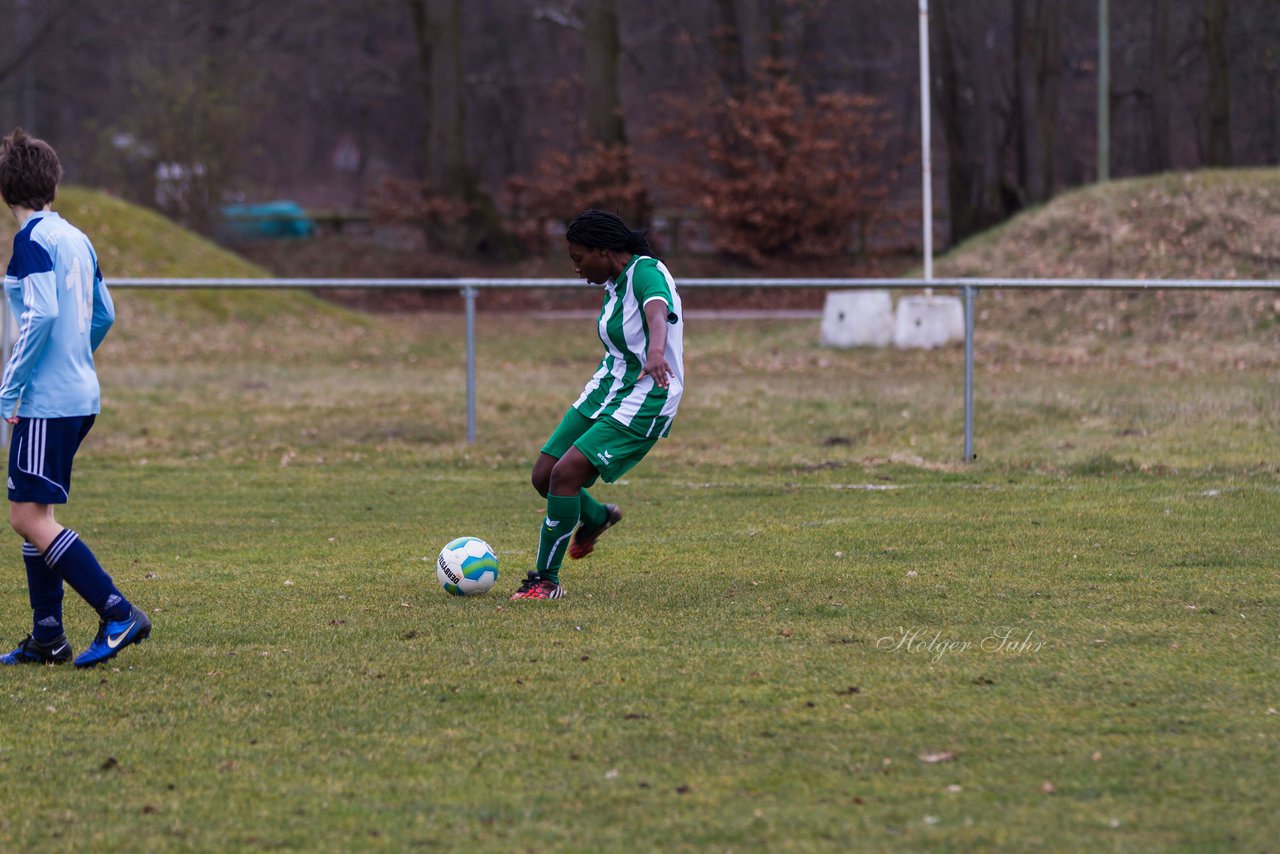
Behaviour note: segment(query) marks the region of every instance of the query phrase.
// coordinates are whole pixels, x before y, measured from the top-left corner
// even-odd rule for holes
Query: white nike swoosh
[[[122,632],[115,637],[108,636],[106,639],[107,646],[111,649],[118,647],[128,634],[131,629],[136,625],[136,621],[134,621]]]
[[[58,655],[69,647],[65,644],[51,651],[50,655],[54,656]]]
[[[559,520],[553,520],[548,517],[545,520],[545,526],[554,528],[559,525]]]

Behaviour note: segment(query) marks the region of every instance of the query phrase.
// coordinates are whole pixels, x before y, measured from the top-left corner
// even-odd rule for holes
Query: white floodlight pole
[[[933,281],[933,131],[931,124],[933,107],[929,94],[929,0],[919,0],[920,6],[920,181],[922,185],[924,214],[923,219],[925,294],[932,290],[927,285]],[[973,300],[975,288],[966,284],[961,290],[964,294],[964,453],[965,463],[973,459]]]
[[[920,90],[921,118],[921,152],[923,195],[923,230],[924,278],[930,281],[933,277],[932,239],[933,235],[931,139],[931,114],[929,48],[929,21],[928,0],[919,0]]]
[[[921,130],[922,194],[923,219],[922,230],[924,261],[923,277],[926,284],[926,293],[932,292],[928,285],[933,281],[933,214],[932,191],[930,51],[929,43],[929,13],[928,0],[918,0],[919,14],[920,90]],[[974,342],[974,300],[976,288],[967,284],[962,287],[965,326],[964,427],[963,457],[966,462],[974,458],[973,450]]]

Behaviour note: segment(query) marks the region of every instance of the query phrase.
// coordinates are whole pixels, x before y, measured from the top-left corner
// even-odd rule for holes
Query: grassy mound
[[[108,279],[122,277],[265,277],[269,275],[266,270],[177,225],[160,214],[101,192],[73,186],[61,188],[53,207],[60,214],[90,236],[99,255],[101,268]],[[0,238],[7,248],[18,226],[16,218],[0,217]]]
[[[937,261],[938,276],[1004,277],[1262,279],[1280,279],[1280,169],[1249,169],[1167,174],[1088,187],[1061,196],[959,246]],[[1280,341],[1280,295],[1272,291],[1218,292],[1133,291],[998,292],[980,299],[979,328],[1002,330],[1001,337],[1008,342],[1069,344],[1087,351],[1103,344],[1127,340],[1152,346],[1233,340],[1246,336],[1268,347]]]
[[[158,213],[97,191],[73,186],[61,188],[53,209],[87,234],[93,242],[106,280],[139,277],[210,277],[265,278],[271,275],[267,270],[170,221]],[[143,325],[197,324],[223,320],[259,323],[285,315],[318,313],[333,320],[346,314],[310,294],[291,291],[169,290],[163,291],[117,288],[112,291],[122,322],[121,327]],[[7,252],[19,223],[13,216],[0,217],[0,242]]]
[[[1063,195],[955,248],[937,263],[940,275],[979,275],[1061,277],[1262,279],[1280,277],[1280,169],[1250,169],[1173,173],[1090,186]]]

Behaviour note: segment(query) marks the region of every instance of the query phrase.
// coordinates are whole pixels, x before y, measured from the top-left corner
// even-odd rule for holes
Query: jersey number
[[[74,291],[74,295],[79,332],[84,335],[88,329],[92,310],[92,296],[93,278],[91,273],[84,268],[80,259],[75,258],[65,281],[65,290]]]

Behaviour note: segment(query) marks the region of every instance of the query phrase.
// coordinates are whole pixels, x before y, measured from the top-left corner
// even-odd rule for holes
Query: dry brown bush
[[[386,178],[370,193],[369,208],[374,220],[381,223],[414,226],[421,229],[423,237],[429,247],[434,243],[442,242],[443,238],[473,213],[473,206],[462,199],[443,196],[433,192],[422,182]]]
[[[648,188],[638,177],[634,154],[630,146],[584,143],[580,152],[553,151],[539,162],[532,174],[511,179],[507,185],[507,211],[508,229],[517,236],[526,251],[541,255],[548,252],[551,222],[564,222],[578,211],[589,208],[599,208],[615,212],[632,225],[646,225],[651,215]]]
[[[760,265],[770,258],[832,258],[851,254],[881,211],[895,175],[886,166],[886,119],[878,100],[865,95],[835,92],[808,96],[785,74],[763,76],[749,97],[725,97],[712,88],[701,96],[667,99],[668,120],[660,127],[672,150],[686,152],[664,163],[663,184],[677,198],[704,213],[716,246],[728,255]]]

